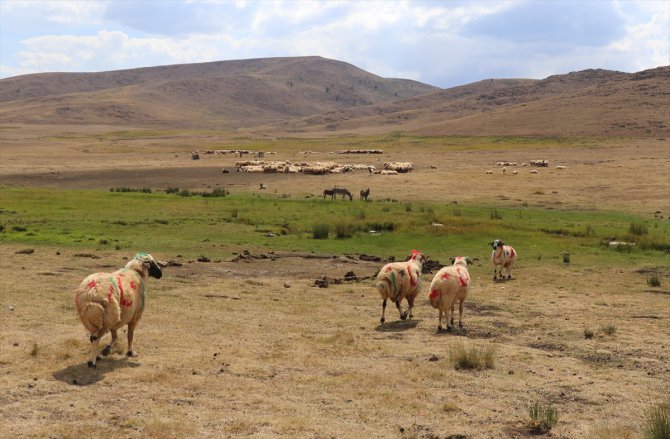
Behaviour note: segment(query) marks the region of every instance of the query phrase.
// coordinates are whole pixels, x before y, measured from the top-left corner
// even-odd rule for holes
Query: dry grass
[[[644,400],[661,398],[667,389],[667,362],[669,297],[643,292],[639,273],[624,270],[528,269],[519,268],[519,279],[502,287],[489,281],[487,267],[472,267],[473,289],[466,306],[467,337],[436,332],[436,315],[423,295],[418,300],[414,320],[403,322],[391,318],[384,327],[378,327],[379,299],[371,285],[364,283],[339,284],[324,290],[309,285],[322,274],[340,277],[348,270],[370,275],[378,268],[373,263],[309,260],[311,276],[295,276],[306,268],[303,260],[290,258],[242,263],[192,263],[166,269],[164,279],[150,281],[147,311],[136,332],[137,359],[123,357],[124,339],[116,353],[100,362],[97,371],[86,368],[87,337],[73,310],[71,289],[89,272],[122,264],[121,254],[105,252],[99,260],[82,259],[52,248],[39,248],[33,255],[17,255],[18,246],[1,245],[0,261],[5,285],[0,294],[0,359],[4,372],[0,377],[0,411],[7,433],[15,437],[75,437],[101,433],[111,437],[408,437],[446,437],[459,434],[469,438],[519,437],[527,421],[527,402],[538,397],[552,401],[562,420],[551,432],[561,438],[583,437],[592,432],[598,419],[614,419],[632,431],[642,422]],[[449,360],[452,345],[495,346],[495,369],[455,370]],[[616,337],[583,338],[583,326],[603,325],[617,321]],[[563,277],[578,277],[582,286],[560,286]],[[44,277],[45,272],[59,272],[58,277]]]
[[[529,400],[551,401],[561,416],[550,435],[557,438],[639,438],[648,402],[661,400],[669,392],[670,294],[646,285],[646,276],[633,265],[603,266],[583,264],[575,253],[571,265],[556,260],[530,269],[520,260],[511,282],[492,283],[488,264],[470,268],[473,284],[465,309],[466,332],[455,335],[436,332],[437,315],[423,294],[417,300],[414,320],[400,322],[391,311],[386,325],[378,327],[381,304],[373,285],[361,282],[314,289],[313,281],[326,275],[339,278],[352,269],[358,276],[372,276],[379,264],[348,260],[283,258],[272,261],[190,263],[166,269],[163,279],[149,281],[147,310],[135,333],[136,358],[124,358],[125,333],[116,352],[92,371],[86,367],[88,337],[76,316],[72,300],[73,288],[89,273],[121,267],[125,253],[98,250],[99,260],[78,258],[69,250],[37,246],[33,254],[15,254],[21,247],[0,242],[0,429],[9,437],[63,438],[101,436],[125,438],[172,437],[447,438],[526,438]],[[0,184],[108,189],[117,186],[199,189],[220,185],[232,191],[255,191],[262,180],[272,192],[303,196],[343,183],[354,188],[371,187],[371,197],[391,197],[403,201],[422,199],[443,203],[476,201],[498,206],[530,204],[552,208],[613,209],[653,214],[657,210],[668,221],[667,170],[670,160],[664,140],[609,140],[562,148],[454,151],[416,147],[415,172],[389,179],[363,174],[324,177],[220,174],[221,167],[234,165],[235,158],[208,157],[193,163],[188,152],[198,141],[196,137],[92,142],[101,127],[69,128],[83,136],[53,141],[62,126],[4,130],[0,164]],[[462,342],[466,346],[492,346],[495,350],[495,368],[456,371],[449,360],[450,345]],[[541,175],[484,175],[499,160],[523,161],[540,158],[569,165],[566,170],[543,169]],[[389,147],[382,160],[407,160],[405,145]],[[282,150],[276,159],[302,159],[294,150]],[[160,259],[174,258],[145,248]],[[598,328],[615,327],[610,336]]]

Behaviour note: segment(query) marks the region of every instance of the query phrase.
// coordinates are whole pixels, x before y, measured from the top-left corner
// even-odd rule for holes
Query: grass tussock
[[[328,239],[329,234],[330,230],[330,226],[328,224],[324,223],[317,223],[312,226],[312,235],[313,239]]]
[[[647,411],[642,431],[643,431],[643,439],[666,439],[670,438],[670,398],[667,401],[650,407]]]
[[[660,287],[661,285],[660,277],[656,274],[654,273],[647,278],[647,285],[651,287]]]
[[[450,360],[456,370],[464,369],[477,370],[494,369],[494,350],[492,346],[488,345],[471,345],[467,346],[462,342],[453,344],[450,348],[449,353]]]
[[[544,404],[536,401],[530,405],[528,411],[530,420],[529,421],[529,428],[532,434],[547,434],[551,429],[557,425],[558,421],[558,411],[550,404]]]
[[[603,334],[608,335],[614,335],[616,332],[616,326],[612,324],[608,324],[600,327],[600,330]]]

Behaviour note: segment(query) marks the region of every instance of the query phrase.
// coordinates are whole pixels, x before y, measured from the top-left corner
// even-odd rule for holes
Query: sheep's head
[[[451,258],[451,265],[460,265],[465,266],[472,265],[473,264],[475,260],[480,260],[477,258],[472,258],[465,256],[457,256],[459,257],[455,257]]]
[[[503,240],[497,239],[492,242],[489,243],[489,246],[490,244],[495,251],[498,247],[502,247],[504,244]]]
[[[146,277],[147,274],[159,280],[162,276],[162,271],[159,265],[151,255],[147,253],[137,253],[131,262],[136,261],[142,265],[142,269]]]
[[[413,250],[412,249],[411,254],[409,259],[417,262],[422,265],[427,261],[427,257],[423,254],[417,250]]]

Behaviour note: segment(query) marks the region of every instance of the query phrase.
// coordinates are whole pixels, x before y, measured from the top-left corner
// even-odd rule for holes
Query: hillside
[[[257,59],[165,66],[97,73],[47,73],[21,76],[0,80],[0,124],[92,124],[186,128],[212,128],[241,129],[281,135],[329,135],[341,133],[382,133],[396,131],[419,135],[662,136],[670,136],[670,66],[632,73],[593,69],[552,76],[542,79],[489,79],[444,90],[411,80],[382,78],[346,63],[319,57]]]
[[[439,91],[405,100],[325,113],[284,124],[282,128],[288,131],[341,131],[374,133],[392,130],[421,135],[568,135],[663,136],[670,135],[670,118],[667,109],[670,104],[670,67],[660,67],[633,74],[602,70],[588,70],[561,75],[554,75],[542,80],[507,80],[493,79]]]
[[[97,73],[49,73],[26,75],[0,80],[0,123],[58,124],[83,123],[196,126],[224,125],[230,127],[251,125],[351,107],[373,104],[410,97],[434,91],[436,87],[409,80],[382,78],[345,63],[318,57],[300,57],[296,58],[272,58],[166,66]]]

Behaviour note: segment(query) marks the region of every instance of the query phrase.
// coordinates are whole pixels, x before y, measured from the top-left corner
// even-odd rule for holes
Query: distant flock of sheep
[[[392,175],[409,172],[413,170],[413,164],[409,162],[386,162],[383,166],[383,170],[377,170],[375,166],[366,164],[341,164],[334,162],[301,162],[279,161],[247,160],[235,162],[238,172],[257,173],[282,173],[295,174],[300,173],[314,175],[337,174],[352,172],[358,170],[367,170],[370,174]]]
[[[118,330],[127,324],[127,357],[136,356],[133,346],[134,331],[145,309],[146,297],[145,283],[150,276],[160,280],[162,276],[161,264],[148,253],[138,253],[122,269],[109,273],[95,273],[86,277],[75,290],[74,301],[77,314],[88,333],[91,344],[87,363],[89,368],[96,368],[101,355],[106,356],[111,353],[117,341]],[[383,301],[380,323],[384,325],[387,300],[391,299],[395,304],[401,320],[411,318],[415,299],[421,291],[421,276],[423,265],[427,259],[421,252],[413,250],[406,262],[394,262],[384,265],[378,273],[375,286]],[[467,267],[478,259],[460,256],[451,259],[451,265],[441,268],[435,275],[431,283],[428,296],[431,306],[439,311],[438,331],[443,331],[442,320],[444,314],[448,332],[453,330],[455,304],[459,304],[459,327],[463,329],[463,305],[470,289],[471,278]],[[491,261],[494,267],[494,279],[501,278],[511,279],[510,271],[516,260],[517,252],[499,239],[489,243],[492,247]],[[107,332],[111,333],[112,340],[99,352],[99,341]],[[404,312],[400,303],[407,299],[408,307]]]

